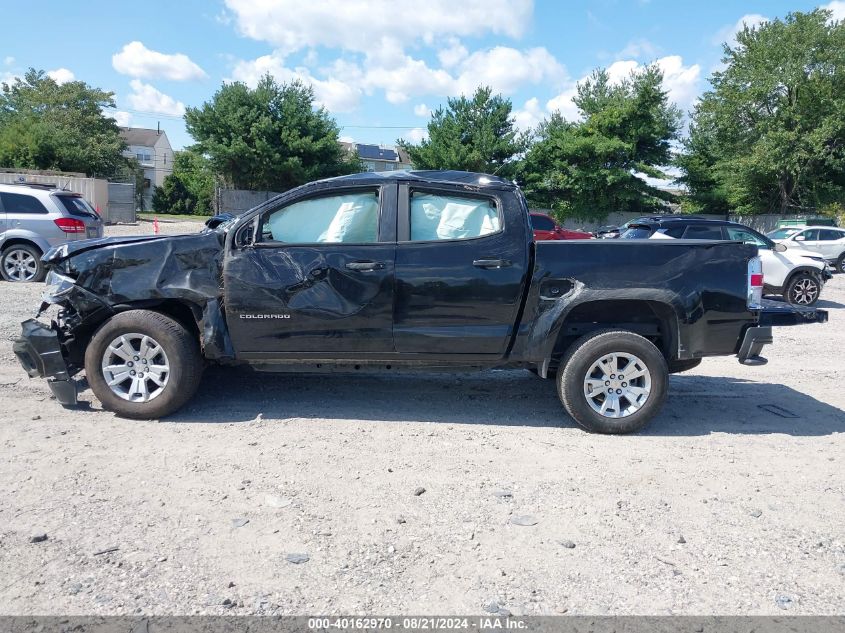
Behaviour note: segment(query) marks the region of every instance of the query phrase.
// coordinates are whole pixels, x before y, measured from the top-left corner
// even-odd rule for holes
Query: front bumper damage
[[[772,327],[790,326],[814,323],[824,323],[828,321],[828,312],[810,307],[801,307],[770,300],[763,300],[762,305],[758,313],[758,326],[747,328],[737,354],[740,363],[748,365],[763,365],[768,360],[759,355],[765,345],[773,343]]]
[[[62,349],[57,330],[35,319],[30,319],[22,323],[22,334],[13,342],[13,351],[30,378],[42,377],[47,379],[49,387],[59,403],[66,406],[77,405],[77,386],[71,375],[62,353]]]

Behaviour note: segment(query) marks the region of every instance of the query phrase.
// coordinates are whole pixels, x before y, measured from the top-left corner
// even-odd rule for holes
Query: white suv
[[[791,250],[796,249],[810,251],[821,254],[825,260],[833,264],[838,272],[845,273],[845,229],[827,226],[810,226],[802,228],[784,228],[775,230],[768,234],[772,240],[785,246]]]
[[[42,281],[45,275],[45,269],[40,257],[52,247],[69,241],[103,237],[103,223],[98,214],[80,194],[56,188],[52,185],[26,184],[0,184],[0,274],[4,280],[15,282],[27,282]]]

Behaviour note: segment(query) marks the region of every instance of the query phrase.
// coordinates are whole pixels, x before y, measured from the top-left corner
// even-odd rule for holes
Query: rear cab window
[[[48,209],[35,197],[31,195],[25,194],[5,192],[0,192],[0,201],[6,214],[49,214]]]

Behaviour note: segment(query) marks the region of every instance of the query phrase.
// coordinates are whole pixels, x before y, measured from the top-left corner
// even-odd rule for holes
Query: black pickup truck
[[[593,240],[533,242],[527,203],[516,185],[494,176],[450,171],[354,175],[315,182],[287,192],[211,230],[191,235],[112,238],[75,242],[51,250],[43,257],[50,270],[40,314],[52,303],[60,307],[50,324],[28,319],[13,349],[31,377],[45,376],[60,404],[75,405],[79,382],[72,378],[84,368],[88,384],[104,407],[129,418],[158,418],[174,412],[195,394],[206,362],[247,365],[256,370],[308,372],[416,369],[524,368],[555,381],[565,410],[580,424],[593,432],[622,433],[639,429],[660,410],[667,393],[668,374],[694,368],[704,356],[734,355],[747,364],[766,362],[759,355],[763,345],[772,342],[771,326],[827,321],[827,312],[762,301],[763,280],[755,247],[734,242]]]

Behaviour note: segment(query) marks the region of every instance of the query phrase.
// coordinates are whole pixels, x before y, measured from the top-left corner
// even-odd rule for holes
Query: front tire
[[[838,257],[835,265],[835,269],[841,274],[845,274],[845,252]]]
[[[820,280],[815,276],[809,273],[803,272],[795,275],[789,280],[784,294],[785,298],[790,304],[804,307],[814,305],[819,298],[822,288]]]
[[[607,331],[598,332],[582,337],[572,344],[558,374],[558,393],[565,410],[579,425],[592,432],[607,434],[622,434],[636,431],[644,427],[661,409],[667,396],[668,370],[666,361],[659,349],[647,339],[627,331]]]
[[[46,275],[46,269],[41,260],[42,254],[36,247],[25,244],[15,244],[5,248],[0,256],[0,273],[5,281],[16,282],[42,282]]]
[[[195,394],[200,382],[203,366],[198,340],[183,325],[163,314],[146,310],[132,310],[118,314],[107,321],[92,338],[85,352],[85,366],[87,378],[92,390],[105,408],[123,417],[137,419],[154,419],[166,416],[178,410]]]

